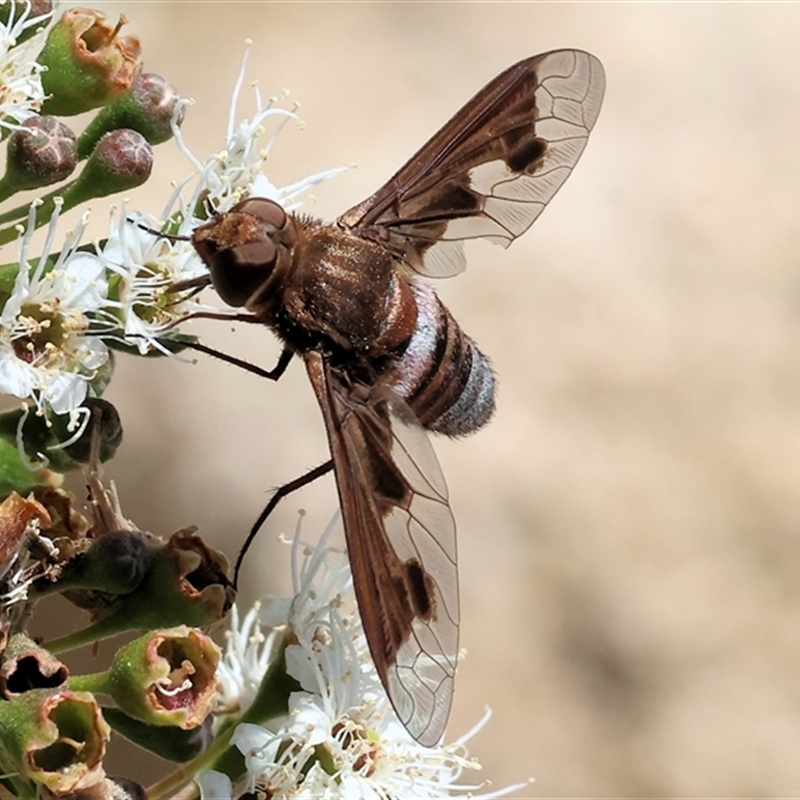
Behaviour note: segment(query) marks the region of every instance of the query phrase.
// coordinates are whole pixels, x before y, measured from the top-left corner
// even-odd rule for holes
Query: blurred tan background
[[[267,96],[289,86],[307,126],[289,126],[272,152],[268,175],[282,185],[324,168],[355,162],[359,167],[319,187],[313,213],[331,219],[372,192],[483,84],[517,59],[558,47],[586,48],[604,61],[608,85],[604,109],[579,167],[531,231],[507,252],[487,244],[472,246],[468,274],[436,286],[459,321],[493,359],[500,378],[499,409],[491,426],[464,442],[435,441],[459,525],[464,647],[449,737],[464,734],[490,705],[495,717],[470,746],[495,788],[534,776],[530,797],[800,796],[800,168],[800,5],[308,3],[131,2],[98,4],[112,15],[124,11],[144,45],[145,69],[162,72],[197,103],[183,127],[188,143],[200,157],[222,147],[230,96],[247,36],[254,40],[248,74]],[[277,386],[206,358],[192,367],[122,358],[109,397],[121,410],[128,440],[107,474],[118,482],[126,511],[140,526],[165,532],[194,523],[231,555],[274,488],[328,457],[319,413],[299,363]],[[298,507],[309,509],[307,536],[315,536],[336,509],[332,479],[285,502],[248,557],[243,599],[287,589],[287,554],[275,537],[294,528]],[[208,344],[269,367],[279,351],[268,332],[210,323],[195,329]],[[158,148],[156,175],[132,197],[132,206],[157,213],[186,165],[169,143]],[[98,233],[106,214],[98,203]],[[253,110],[246,89],[242,111]]]

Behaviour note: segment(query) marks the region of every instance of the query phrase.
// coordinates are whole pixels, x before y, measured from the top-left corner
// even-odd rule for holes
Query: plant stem
[[[96,673],[70,676],[68,680],[68,686],[70,690],[104,694],[109,694],[108,687],[108,672],[104,671]]]

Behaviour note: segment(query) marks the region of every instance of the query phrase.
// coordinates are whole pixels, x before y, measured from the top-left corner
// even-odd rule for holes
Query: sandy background
[[[488,429],[463,442],[436,441],[459,527],[465,649],[450,728],[453,738],[469,729],[489,704],[495,717],[471,745],[496,787],[535,776],[530,797],[800,796],[800,311],[800,5],[472,4],[319,4],[128,2],[99,4],[113,15],[123,10],[143,40],[146,69],[162,72],[197,103],[183,130],[199,156],[219,149],[245,37],[254,39],[248,75],[269,95],[289,86],[307,124],[302,132],[290,125],[273,152],[269,176],[281,185],[323,168],[356,162],[359,167],[319,188],[313,212],[330,219],[372,192],[480,86],[519,58],[558,47],[586,48],[604,61],[608,85],[604,109],[580,166],[532,230],[508,251],[482,244],[471,248],[468,274],[436,286],[460,322],[492,358],[500,377],[499,411]],[[122,359],[109,396],[121,409],[128,439],[108,473],[119,483],[126,510],[141,526],[164,532],[192,523],[232,554],[271,489],[327,458],[320,416],[299,364],[276,386],[207,359],[193,367]],[[336,506],[331,480],[286,502],[252,552],[244,577],[245,599],[287,589],[287,560],[275,536],[294,527],[297,507],[308,508],[308,535],[322,528]],[[209,344],[270,367],[278,349],[267,332],[211,324],[195,328]],[[157,212],[185,166],[170,144],[160,146],[155,177],[132,197],[134,207]]]

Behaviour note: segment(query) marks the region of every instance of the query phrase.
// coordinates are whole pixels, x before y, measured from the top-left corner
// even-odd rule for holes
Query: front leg
[[[275,366],[272,370],[266,370],[244,360],[217,350],[195,341],[191,342],[180,342],[182,347],[206,354],[264,378],[276,381],[284,374],[294,354],[293,350],[288,347],[284,347]]]

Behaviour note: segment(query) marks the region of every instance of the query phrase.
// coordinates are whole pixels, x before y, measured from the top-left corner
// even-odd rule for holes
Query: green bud
[[[208,547],[192,529],[185,529],[172,535],[167,543],[156,551],[149,571],[135,590],[122,596],[109,607],[94,609],[96,621],[84,629],[48,642],[50,652],[62,652],[127,630],[156,629],[184,624],[199,627],[210,625],[225,617],[235,597],[235,591],[227,574],[229,564],[222,554]]]
[[[78,145],[78,154],[81,159],[88,157],[101,137],[106,133],[117,129],[126,128],[139,131],[152,146],[166,141],[172,137],[171,123],[175,108],[180,97],[175,87],[160,75],[153,73],[145,73],[138,76],[131,89],[101,109],[79,138]],[[182,110],[176,120],[179,126],[183,120],[184,114]]]
[[[214,701],[216,689],[215,673],[219,658],[219,650],[211,639],[198,630],[183,626],[148,634],[122,647],[117,653],[108,674],[108,680],[105,688],[124,713],[150,725],[174,726],[186,731],[198,727],[210,713]]]
[[[12,636],[2,656],[0,667],[0,696],[7,700],[33,689],[52,689],[61,686],[66,682],[69,672],[66,666],[48,651],[42,648],[24,634],[19,633]]]
[[[82,405],[92,411],[91,420],[78,439],[66,447],[61,447],[61,443],[73,437],[76,431],[69,429],[69,415],[53,415],[50,419],[18,409],[0,414],[0,438],[16,447],[21,428],[22,445],[28,457],[35,462],[39,461],[45,456],[51,469],[61,473],[73,471],[89,461],[93,435],[99,436],[98,458],[102,463],[113,457],[122,440],[122,429],[118,414],[112,404],[100,398],[87,398]],[[21,421],[27,412],[27,419]]]
[[[156,555],[150,572],[136,591],[122,598],[121,603],[127,606],[127,616],[138,619],[138,628],[153,628],[183,624],[199,627],[210,625],[224,618],[235,598],[235,592],[228,576],[228,563],[224,556],[206,545],[193,529],[185,529],[175,533]]]
[[[22,776],[45,787],[57,795],[68,793],[103,778],[102,763],[110,733],[109,727],[103,718],[95,698],[89,693],[58,689],[54,690],[36,689],[22,694],[9,701],[0,702],[0,749]]]
[[[144,184],[151,174],[153,162],[153,151],[146,139],[136,131],[128,129],[119,129],[107,133],[99,140],[80,175],[75,182],[65,188],[63,195],[64,211],[93,199],[128,190]]]
[[[70,458],[81,464],[89,464],[92,459],[92,447],[97,447],[96,458],[103,463],[113,458],[123,439],[123,430],[119,414],[114,405],[102,398],[86,398],[83,405],[91,414],[89,422],[78,439],[63,449]],[[66,415],[61,415],[52,422],[58,436],[68,433],[66,429]],[[63,433],[59,428],[58,422],[64,428]]]
[[[141,50],[139,39],[133,36],[123,37],[118,36],[120,28],[128,20],[121,15],[118,23],[112,27],[105,15],[98,11],[84,8],[73,8],[67,10],[51,29],[38,60],[49,69],[42,74],[43,89],[51,96],[43,105],[43,112],[59,116],[69,116],[102,106],[129,89],[140,70],[139,58]]]
[[[137,531],[119,530],[109,532],[94,540],[87,551],[77,556],[66,566],[57,586],[58,590],[88,590],[116,595],[127,594],[137,588],[150,568],[156,553],[156,539],[149,534]],[[83,608],[91,607],[90,604],[77,602]]]
[[[32,189],[50,185],[65,179],[73,172],[77,163],[77,141],[74,132],[64,123],[52,116],[37,116],[30,118],[11,134],[8,140],[6,172],[0,184],[0,192],[8,196],[17,191]]]

